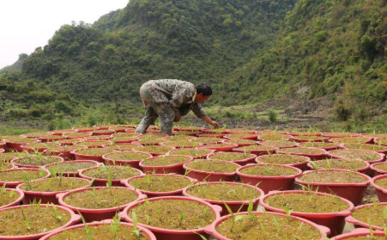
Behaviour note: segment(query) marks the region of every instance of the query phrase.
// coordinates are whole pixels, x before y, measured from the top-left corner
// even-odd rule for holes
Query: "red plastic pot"
[[[5,184],[7,188],[16,188],[17,186],[18,185],[23,183],[23,181],[8,182],[4,181],[0,181],[0,187],[1,187]],[[19,168],[15,169],[10,169],[2,171],[0,171],[0,173],[3,172],[19,171],[23,170],[24,171],[35,171],[37,172],[42,171],[42,169],[30,168]],[[46,175],[38,179],[42,179],[49,178],[51,176],[50,172],[46,170],[43,170],[46,174]],[[37,180],[36,178],[35,180]]]
[[[209,226],[205,228],[205,232],[214,236],[216,239],[221,240],[233,240],[228,238],[221,235],[216,229],[220,224],[228,219],[234,217],[231,215],[226,215],[215,221]],[[318,230],[322,235],[326,235],[330,234],[330,229],[324,226],[318,225],[308,220],[298,217],[292,216],[288,217],[297,220],[306,224]],[[281,213],[267,212],[252,212],[252,214],[257,214],[255,215],[264,214],[268,214],[276,216],[285,216],[287,215]],[[249,213],[245,212],[243,212],[238,214],[236,215],[246,215]],[[325,240],[322,236],[320,240]]]
[[[342,135],[342,132],[337,133],[331,132],[324,132],[326,133],[322,133],[322,137],[323,136],[334,138],[340,138],[355,137],[359,137],[360,135],[356,133],[347,133],[349,134],[348,136]]]
[[[213,205],[217,205],[221,207],[222,207],[222,216],[225,215],[229,214],[225,204],[227,204],[232,211],[233,213],[237,213],[239,209],[240,212],[247,211],[250,201],[254,202],[253,203],[254,208],[252,209],[256,209],[259,203],[260,199],[264,196],[264,192],[259,188],[246,184],[234,182],[199,182],[194,185],[184,188],[183,193],[184,196],[195,198],[199,197],[192,196],[188,193],[187,192],[189,189],[199,185],[204,185],[208,184],[215,185],[219,184],[236,185],[246,186],[255,190],[260,194],[258,198],[253,199],[244,201],[219,201],[202,198],[199,198],[200,199],[205,201]]]
[[[100,156],[94,155],[86,155],[80,154],[79,155],[78,150],[74,150],[74,151],[69,152],[75,156],[75,160],[93,160],[98,162],[103,163],[104,161],[101,154]]]
[[[57,206],[58,202],[56,195],[60,193],[68,192],[68,191],[48,192],[44,192],[30,191],[21,189],[21,187],[25,185],[25,183],[21,183],[23,184],[18,185],[16,189],[21,191],[23,192],[25,197],[24,198],[23,202],[24,204],[28,204],[41,201],[41,203],[45,204],[49,203],[56,204]],[[87,188],[90,183],[90,181],[86,179],[69,177],[71,178],[84,181],[85,183],[85,187],[79,188],[77,189],[83,189]],[[31,182],[46,180],[47,179],[38,179],[40,180],[35,180]]]
[[[363,142],[357,142],[360,143],[364,144],[373,143],[374,139],[373,137],[368,137],[367,140],[366,140]],[[332,141],[334,142],[343,143],[343,142],[339,140],[342,138],[333,138]],[[342,137],[345,138],[352,138],[350,137]],[[358,137],[352,137],[356,139]],[[361,138],[360,136],[359,138]]]
[[[198,147],[212,150],[217,151],[225,151],[223,152],[231,151],[239,145],[235,144],[222,143],[218,145],[220,146],[215,146],[218,144],[210,144]]]
[[[4,153],[5,151],[5,149],[0,149],[0,153]]]
[[[380,175],[378,176],[377,176],[372,179],[371,180],[371,185],[376,191],[378,198],[380,202],[387,202],[387,189],[381,187],[377,185],[377,181],[387,178],[387,175]]]
[[[134,152],[147,153],[148,153],[155,157],[160,156],[165,154],[163,153],[151,152],[147,152],[135,149],[133,149]],[[170,147],[170,151],[174,149],[175,148]]]
[[[78,224],[80,225],[75,225],[49,234],[41,238],[40,240],[48,240],[57,235],[66,231],[70,231],[74,229],[84,228],[86,226],[83,224]],[[139,226],[136,227],[141,231],[141,233],[145,235],[148,240],[156,240],[156,238],[153,233],[149,230],[143,227]],[[111,229],[110,228],[112,221],[113,220],[105,220],[99,222],[89,223],[85,224],[89,227],[96,226],[105,225],[107,229]],[[120,222],[120,226],[121,228],[126,227],[133,227],[133,224]]]
[[[255,162],[255,158],[258,157],[254,154],[253,155],[252,153],[250,157],[245,159],[232,161],[234,163],[236,163],[242,166],[246,165],[250,163],[254,163]],[[220,160],[222,159],[218,159],[214,158],[215,159],[210,158],[216,153],[212,153],[206,156],[208,157],[205,157],[209,160]]]
[[[377,231],[384,231],[382,227],[371,225],[371,226],[367,223],[356,219],[351,215],[344,220],[348,223],[353,224],[355,228],[365,228],[369,229],[372,228],[372,230]],[[374,203],[370,203],[370,204],[361,205],[354,208],[353,212],[360,209],[368,207],[373,207],[374,205]],[[380,202],[382,203],[377,203],[377,205],[381,205],[383,206],[387,205],[387,202]]]
[[[95,165],[91,167],[89,167],[92,168],[97,167],[103,164],[92,160],[73,160],[75,161],[67,162],[62,162],[65,163],[92,163]],[[77,172],[63,172],[63,176],[66,177],[80,177],[79,175],[79,171],[75,171]],[[44,166],[44,170],[45,168],[48,172],[48,168],[57,165],[61,164],[59,163],[53,163],[55,164],[51,164]],[[59,173],[57,173],[57,176],[59,176]],[[89,169],[89,168],[85,168],[85,169]],[[79,169],[82,170],[84,170],[83,169]]]
[[[203,128],[205,129],[200,129],[201,132],[209,134],[228,134],[229,130],[227,129],[222,130],[218,129],[217,130],[213,129],[207,129]]]
[[[24,143],[20,143],[12,142],[6,140],[5,143],[6,143],[6,147],[8,150],[8,151],[10,150],[18,152],[23,152],[23,149],[20,147],[25,144]]]
[[[290,215],[303,218],[313,222],[320,225],[328,227],[331,231],[331,237],[342,233],[345,225],[345,218],[351,215],[351,211],[354,209],[354,205],[349,200],[342,198],[338,198],[347,204],[348,208],[345,210],[338,212],[322,213],[318,213],[298,212],[292,211]],[[338,197],[333,195],[324,193],[318,193],[320,192],[314,193],[306,192],[299,190],[297,191],[273,191],[261,198],[260,203],[266,210],[275,212],[280,213],[287,214],[284,210],[277,208],[272,207],[266,204],[265,200],[270,197],[279,194],[306,194],[304,193],[312,194],[316,194],[321,196]]]
[[[80,213],[84,218],[86,222],[88,222],[99,221],[107,219],[111,219],[115,216],[117,212],[121,211],[127,206],[133,202],[129,202],[128,203],[118,207],[102,209],[92,209],[80,208],[69,205],[63,200],[68,196],[75,193],[87,191],[91,191],[93,189],[91,188],[86,188],[84,189],[80,189],[58,194],[57,196],[59,204],[74,211],[75,212]],[[111,188],[118,189],[123,189],[134,192],[138,195],[138,199],[134,201],[135,202],[139,201],[146,198],[148,197],[140,192],[141,191],[131,189],[124,187],[113,187]],[[95,190],[106,188],[108,187],[96,187]]]
[[[312,142],[325,142],[329,141],[330,138],[326,137],[322,138],[310,139],[303,139],[298,136],[295,136],[293,137],[294,141],[301,143]]]
[[[253,140],[257,140],[258,135],[256,134],[246,134],[245,136],[241,136],[240,139]],[[235,135],[239,133],[234,133],[235,134],[231,134],[231,136],[229,135],[227,135],[223,138],[230,139],[239,139],[237,138],[233,138],[232,135]]]
[[[64,151],[52,151],[48,154],[47,150],[46,150],[43,152],[47,155],[56,156],[62,157],[65,161],[66,159],[66,161],[75,159],[75,157],[73,153],[72,154],[72,150]]]
[[[302,158],[306,161],[297,163],[289,164],[282,164],[280,165],[295,167],[301,170],[301,171],[305,171],[307,168],[308,162],[312,160],[308,157],[302,156],[296,156]],[[258,156],[255,160],[255,162],[262,165],[262,164],[266,164],[265,163],[260,161],[263,157],[268,157],[266,156]]]
[[[84,175],[85,172],[90,170],[92,169],[99,168],[97,167],[92,167],[94,168],[82,169],[84,170],[79,170],[78,173],[80,177],[91,181],[92,179],[93,181],[93,186],[102,186],[102,187],[106,186],[107,182],[108,182],[107,179],[102,179],[94,178]],[[113,186],[122,187],[121,180],[124,180],[122,179],[112,179],[112,184]],[[135,168],[132,169],[140,174],[138,175],[143,175],[145,174],[141,171]]]
[[[194,229],[190,230],[174,230],[166,229],[155,227],[141,223],[138,223],[138,225],[146,228],[152,231],[155,235],[158,240],[202,240],[201,235],[208,237],[204,230],[205,228]],[[154,201],[163,200],[174,200],[172,199],[180,200],[184,200],[196,202],[206,206],[210,208],[216,216],[216,220],[220,217],[221,207],[214,205],[212,205],[202,200],[195,198],[184,197],[174,196],[170,196],[166,197],[161,197],[153,198],[149,199],[150,202]],[[128,211],[145,202],[143,199],[142,201],[138,201],[131,204],[126,207],[119,215],[123,219],[131,223],[133,222],[131,218],[128,214]]]
[[[353,161],[357,161],[362,162],[366,165],[363,167],[355,170],[360,173],[367,174],[368,170],[369,172],[370,164],[367,162],[359,159],[357,160],[350,160]],[[308,162],[307,167],[311,170],[315,170],[313,166],[309,163]],[[320,168],[319,166],[319,169],[323,169],[325,168]],[[315,162],[318,164],[318,161]]]
[[[183,167],[186,173],[186,175],[199,181],[213,182],[220,181],[226,181],[231,182],[236,180],[237,176],[236,172],[229,173],[209,172],[193,169],[188,167],[187,164],[189,163],[184,163]],[[240,165],[232,162],[227,162],[234,165],[237,167],[240,167]],[[225,162],[222,160],[212,160],[210,161],[221,162]]]
[[[181,196],[183,192],[184,188],[173,191],[165,192],[154,192],[138,189],[141,193],[145,194],[150,198],[168,196]],[[129,178],[125,180],[122,180],[121,183],[125,186],[130,188],[135,189],[129,182],[133,179],[142,178],[146,176],[147,175],[143,175],[141,176],[137,176]],[[177,175],[172,174],[168,174],[168,176],[178,178],[185,178],[189,180],[193,183],[196,183],[197,181],[198,180],[182,175],[175,174]],[[165,176],[165,174],[152,174],[152,176]]]
[[[144,159],[132,160],[114,160],[110,158],[109,159],[109,155],[114,154],[116,153],[109,153],[102,156],[103,159],[105,164],[108,165],[128,166],[130,166],[134,168],[140,169],[139,163]],[[146,159],[154,157],[151,154],[147,153],[141,153],[147,155]],[[132,150],[131,152],[133,152]]]
[[[307,182],[302,180],[298,178],[296,179],[296,183],[304,186],[309,187],[313,190],[317,190],[320,192],[329,193],[333,193],[340,197],[347,199],[355,205],[360,204],[362,200],[366,190],[371,180],[371,178],[366,175],[361,173],[355,172],[355,174],[362,176],[366,181],[359,183],[329,183]],[[349,172],[350,174],[350,170],[334,169],[326,170],[322,169],[321,171]],[[305,175],[316,171],[306,171],[302,174]]]
[[[9,236],[1,235],[1,232],[0,235],[0,240],[37,240],[46,235],[63,229],[67,227],[71,226],[81,221],[81,217],[73,212],[73,211],[67,208],[60,206],[56,206],[58,210],[62,210],[68,212],[71,216],[70,220],[61,227],[58,228],[53,230],[41,233],[29,235],[19,236]],[[7,211],[20,208],[27,208],[31,206],[32,205],[22,205],[18,206],[15,206],[3,209],[0,210],[1,211]],[[44,208],[52,208],[52,204],[43,204],[39,207]]]
[[[385,156],[384,154],[373,151],[365,150],[356,150],[350,149],[346,150],[346,149],[341,150],[344,151],[358,151],[374,153],[380,156],[379,157],[379,158],[374,160],[368,161],[367,162],[371,164],[382,162],[385,160]],[[335,153],[329,152],[329,154],[332,158],[343,159],[348,159],[343,157],[333,154]],[[365,159],[364,161],[366,161]]]
[[[369,229],[359,228],[352,231],[352,232],[336,236],[330,239],[331,240],[338,240],[353,239],[356,237],[367,237],[371,235],[371,231],[370,233]],[[381,232],[372,232],[373,236],[380,236],[385,237],[385,234]]]
[[[345,148],[341,146],[343,145],[337,143],[333,143],[337,146],[325,147],[316,147],[314,148],[322,149],[328,151],[340,149]],[[307,143],[302,143],[301,146],[306,147],[308,147],[304,145]]]
[[[312,149],[317,149],[322,151],[322,153],[320,154],[308,154],[304,153],[290,152],[286,152],[279,150],[278,153],[283,154],[289,154],[293,155],[309,157],[312,160],[319,160],[326,159],[328,155],[329,157],[329,152],[325,151],[325,150],[318,148],[314,148]]]
[[[84,127],[76,128],[78,127],[73,127],[72,129],[77,132],[91,132],[95,130],[93,127]]]
[[[228,135],[226,134],[219,134],[215,133],[211,134],[210,133],[207,133],[203,134],[196,134],[196,136],[200,138],[203,137],[218,138],[223,138]]]
[[[44,167],[46,165],[38,166],[30,165],[26,165],[18,163],[18,161],[22,159],[23,158],[16,158],[11,161],[14,165],[15,166],[19,168],[30,168],[39,169]],[[51,158],[53,158],[57,159],[57,163],[61,163],[65,161],[64,160],[62,157],[55,156],[51,156]]]
[[[387,171],[382,170],[377,168],[377,166],[382,165],[386,165],[387,163],[387,162],[381,162],[377,163],[371,164],[370,168],[373,172],[374,177],[375,176],[387,174]]]
[[[320,132],[301,132],[297,133],[288,133],[292,136],[322,136],[322,133]]]
[[[260,145],[271,146],[275,147],[279,149],[294,148],[300,146],[300,144],[296,142],[287,141],[293,143],[293,145],[287,146],[283,146],[269,145],[266,143],[265,145],[265,141],[266,142],[268,141],[266,140],[259,142]]]
[[[294,186],[295,178],[302,175],[302,171],[299,169],[294,167],[276,164],[264,164],[270,166],[277,166],[289,168],[294,170],[298,173],[286,176],[260,176],[248,175],[240,172],[244,169],[258,165],[256,164],[249,164],[238,169],[237,170],[237,174],[241,179],[242,182],[252,185],[256,185],[266,193],[276,190],[293,190]]]
[[[235,139],[225,139],[221,141],[224,143],[237,144],[239,148],[240,147],[249,146],[253,145],[257,145],[257,142],[253,140],[249,140],[250,143],[236,143],[230,142]]]
[[[40,147],[36,148],[30,147],[27,145],[21,145],[22,152],[23,151],[30,153],[35,153],[36,151],[39,152],[43,152],[48,148],[46,147]]]
[[[21,191],[17,189],[6,188],[5,190],[8,192],[14,191],[16,193],[14,194],[19,194],[19,198],[18,198],[13,202],[3,206],[0,206],[0,210],[10,207],[19,205],[22,201],[24,197],[24,193]]]
[[[96,136],[109,135],[109,136],[115,133],[115,131],[111,130],[106,130],[108,129],[104,130],[103,132],[92,132],[92,136]]]
[[[177,155],[168,155],[171,156],[177,156],[186,157],[187,159],[188,160],[182,163],[179,163],[171,165],[159,166],[148,166],[144,165],[144,162],[145,160],[140,161],[139,165],[143,170],[144,172],[153,173],[164,174],[169,173],[184,174],[184,170],[183,166],[184,164],[193,160],[193,158],[189,156]],[[160,157],[153,157],[146,160],[151,160],[159,158]]]

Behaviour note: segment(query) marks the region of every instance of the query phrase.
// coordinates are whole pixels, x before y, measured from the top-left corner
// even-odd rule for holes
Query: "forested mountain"
[[[387,94],[387,63],[386,59],[387,33],[387,0],[189,0],[131,0],[125,8],[107,14],[91,25],[82,23],[62,26],[55,34],[47,46],[38,49],[23,61],[22,69],[19,74],[13,73],[13,79],[20,81],[30,80],[48,86],[51,90],[61,92],[86,103],[111,101],[119,99],[134,102],[139,101],[138,90],[141,84],[150,79],[175,78],[199,82],[210,82],[215,89],[216,95],[211,102],[222,105],[245,104],[277,98],[285,100],[298,98],[304,100],[330,95],[339,119],[346,120],[358,112],[358,116],[363,116],[371,112],[376,115],[384,113]]]

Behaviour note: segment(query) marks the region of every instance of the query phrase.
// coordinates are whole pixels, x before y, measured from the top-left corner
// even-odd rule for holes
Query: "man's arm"
[[[199,118],[202,119],[215,128],[219,128],[219,124],[217,122],[213,121],[209,118],[205,112],[198,103],[194,103],[192,110],[195,115]]]

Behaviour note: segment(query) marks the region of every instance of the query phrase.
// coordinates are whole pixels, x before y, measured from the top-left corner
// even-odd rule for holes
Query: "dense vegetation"
[[[23,61],[20,73],[8,70],[1,71],[7,75],[0,78],[6,85],[12,82],[17,86],[34,83],[41,92],[57,92],[62,97],[49,100],[50,107],[41,107],[46,111],[37,117],[81,114],[77,111],[73,112],[54,107],[61,102],[78,110],[84,105],[110,103],[109,107],[114,113],[126,112],[123,103],[130,106],[138,104],[138,87],[148,79],[175,78],[197,82],[206,81],[212,84],[217,94],[211,102],[220,105],[244,104],[267,101],[273,98],[288,99],[309,99],[329,95],[334,102],[335,119],[341,121],[366,121],[369,116],[384,116],[387,96],[387,63],[386,59],[387,31],[387,0],[261,0],[257,1],[245,0],[190,0],[131,0],[126,8],[105,15],[92,25],[82,23],[66,25],[57,31],[46,47],[38,49]],[[2,91],[9,92],[7,87]]]

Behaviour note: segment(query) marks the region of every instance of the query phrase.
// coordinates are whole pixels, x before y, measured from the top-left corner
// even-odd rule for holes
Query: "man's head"
[[[202,103],[206,101],[212,94],[212,90],[210,86],[206,83],[201,83],[195,86],[196,88],[197,94],[195,100],[196,103]]]

